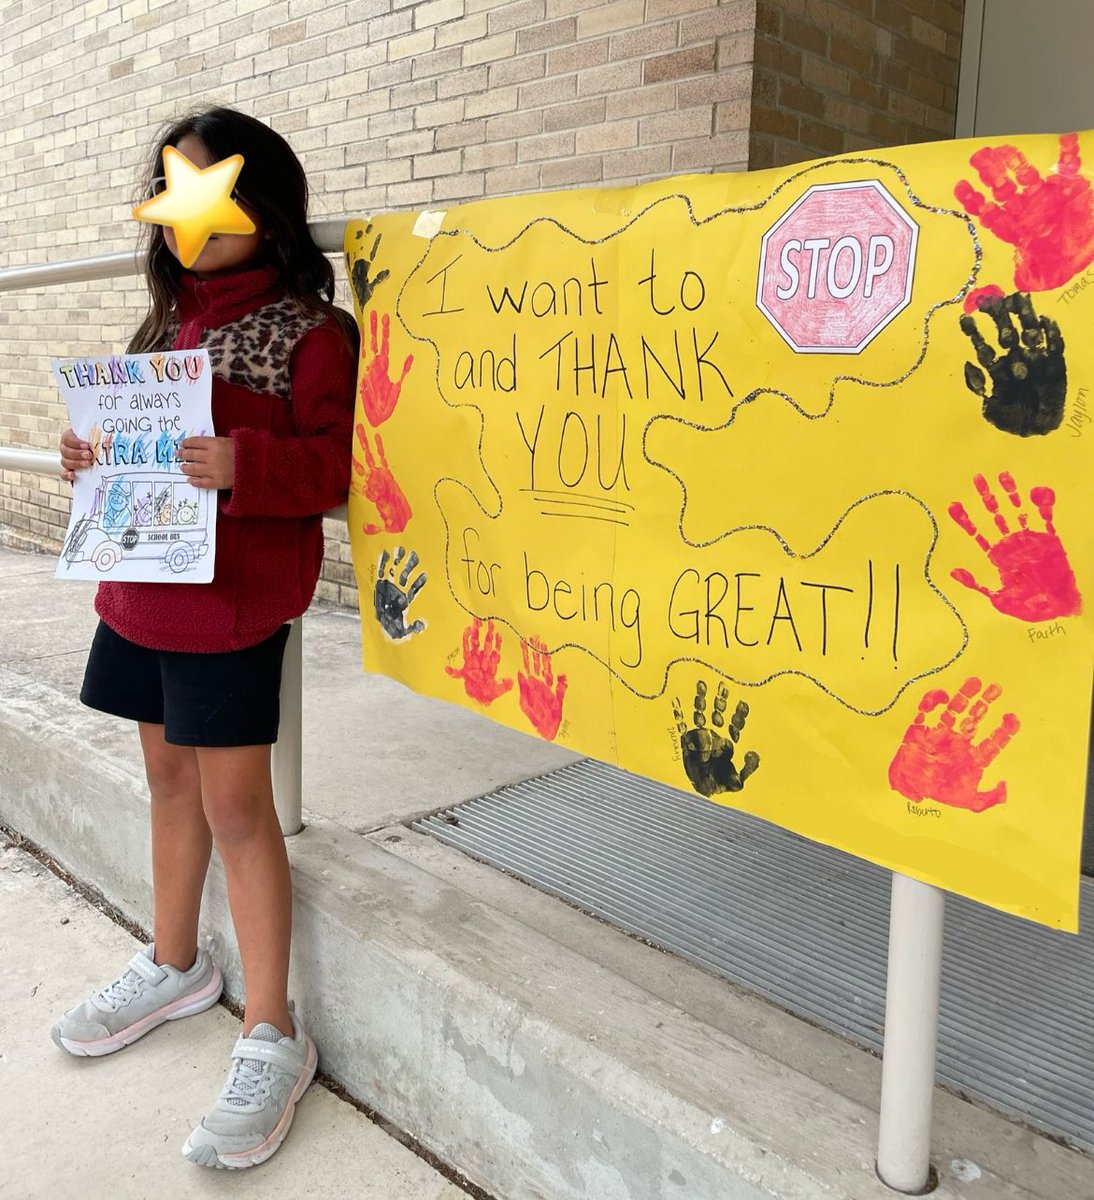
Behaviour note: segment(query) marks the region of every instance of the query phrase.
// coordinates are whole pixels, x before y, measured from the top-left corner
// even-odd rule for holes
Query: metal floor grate
[[[787,832],[760,820],[595,761],[583,760],[555,772],[503,789],[413,824],[418,829],[746,987],[867,1047],[881,1049],[890,875],[882,869]],[[948,897],[939,1045],[939,1071],[942,1081],[1079,1148],[1094,1152],[1094,889],[1083,888],[1080,937],[1053,931],[955,897]]]

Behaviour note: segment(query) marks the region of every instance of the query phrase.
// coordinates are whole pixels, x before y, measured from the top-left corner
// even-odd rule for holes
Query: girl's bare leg
[[[270,745],[217,748],[200,748],[196,750],[205,814],[226,871],[229,899],[245,977],[246,997],[244,1031],[249,1032],[257,1023],[270,1022],[286,1036],[294,1034],[287,997],[292,908],[291,878],[285,844],[274,807],[270,765]]]
[[[164,726],[140,722],[139,730],[151,800],[151,812],[155,961],[160,964],[168,964],[186,972],[196,959],[200,904],[211,851],[212,838],[203,807],[197,753],[192,747],[175,746],[164,741]]]

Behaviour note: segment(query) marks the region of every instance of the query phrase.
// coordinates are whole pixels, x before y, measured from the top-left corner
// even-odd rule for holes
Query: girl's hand
[[[214,489],[231,489],[234,482],[234,440],[230,437],[210,437],[201,436],[185,438],[181,444],[182,469],[195,487]]]
[[[71,483],[75,481],[75,471],[90,467],[92,463],[92,454],[90,445],[87,441],[79,439],[71,427],[63,432],[60,443],[61,478]]]

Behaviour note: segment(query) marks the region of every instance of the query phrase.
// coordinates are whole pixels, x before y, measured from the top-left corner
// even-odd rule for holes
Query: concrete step
[[[48,1033],[58,1015],[117,975],[141,944],[20,849],[0,844],[0,941],[4,948],[0,1124],[3,1162],[0,1194],[21,1200],[110,1197],[114,1200],[147,1200],[148,1196],[207,1197],[218,1175],[185,1161],[180,1152],[184,1140],[215,1098],[223,1081],[240,1023],[221,1005],[193,1018],[165,1024],[125,1050],[100,1059],[76,1058],[55,1047]],[[314,1083],[299,1104],[289,1138],[268,1165],[232,1175],[232,1197],[298,1197],[343,1195],[347,1178],[356,1180],[354,1195],[389,1200],[467,1200],[468,1194],[326,1088]]]

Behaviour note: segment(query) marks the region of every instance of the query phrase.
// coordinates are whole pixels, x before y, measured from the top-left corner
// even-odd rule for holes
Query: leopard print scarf
[[[290,398],[289,358],[295,345],[305,333],[323,323],[326,318],[322,314],[301,311],[292,299],[285,297],[227,324],[204,330],[198,348],[208,350],[213,373],[224,380],[258,393],[277,395],[286,400]],[[178,316],[174,315],[169,322],[165,336],[167,347],[174,346],[181,325]]]

